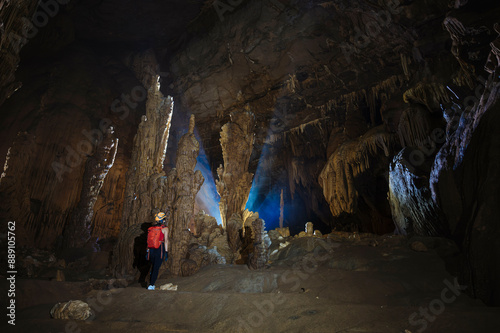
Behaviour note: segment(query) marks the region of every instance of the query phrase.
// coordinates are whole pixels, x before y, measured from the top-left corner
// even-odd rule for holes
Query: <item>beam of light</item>
[[[271,170],[265,164],[265,160],[269,155],[269,144],[265,143],[263,148],[253,180],[252,185],[245,208],[251,211],[259,213],[259,217],[265,221],[267,231],[279,227],[280,207],[280,199],[281,189],[277,184],[271,185],[270,179],[265,173]]]
[[[280,189],[275,188],[266,195],[263,201],[254,200],[253,204],[249,205],[248,202],[246,208],[251,211],[258,212],[260,217],[265,221],[266,229],[268,230],[272,230],[279,227],[280,207]],[[253,190],[253,192],[257,192],[257,190]]]
[[[213,177],[207,157],[201,143],[201,141],[198,137],[198,141],[200,142],[200,149],[195,170],[200,170],[204,178],[204,182],[202,186],[196,196],[195,201],[195,214],[200,210],[204,210],[206,214],[207,214],[216,218],[218,224],[221,225],[222,221],[219,209],[219,204],[220,198],[216,190],[215,181]]]

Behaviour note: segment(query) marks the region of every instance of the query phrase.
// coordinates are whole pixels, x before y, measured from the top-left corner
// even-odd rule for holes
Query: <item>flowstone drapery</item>
[[[94,155],[90,156],[86,163],[83,179],[83,185],[78,205],[74,210],[63,234],[63,248],[80,248],[85,246],[91,237],[91,225],[94,212],[94,206],[107,174],[113,165],[117,151],[118,143],[118,139],[114,137],[114,130],[111,126],[105,135],[103,140],[96,149]]]
[[[389,156],[389,149],[391,145],[392,139],[391,135],[384,131],[383,127],[376,127],[357,139],[343,144],[330,157],[319,177],[319,182],[323,190],[324,195],[334,217],[338,216],[344,212],[351,214],[355,212],[357,206],[358,194],[355,184],[356,177],[370,169],[370,159],[374,156],[380,155],[380,150],[384,152],[385,156]]]
[[[175,195],[170,202],[172,214],[170,247],[169,252],[169,266],[170,272],[174,275],[180,275],[183,261],[186,258],[191,234],[189,230],[189,225],[194,215],[194,209],[195,197],[203,183],[204,179],[200,170],[194,171],[197,162],[200,146],[194,134],[195,120],[194,115],[191,115],[188,133],[182,136],[179,142],[175,167],[169,174],[169,187],[170,191],[174,191]]]

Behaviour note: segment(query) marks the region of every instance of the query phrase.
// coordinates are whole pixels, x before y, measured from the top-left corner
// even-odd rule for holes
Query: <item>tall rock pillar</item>
[[[157,74],[159,70],[153,51],[148,51],[135,57],[131,66],[142,83],[147,89],[146,114],[143,116],[134,140],[134,146],[127,178],[121,228],[118,240],[114,253],[114,270],[116,275],[133,274],[134,250],[135,239],[142,233],[141,224],[152,220],[154,213],[167,210],[168,204],[168,184],[166,175],[163,169],[163,164],[167,147],[173,109],[173,100],[170,96],[164,97],[160,90],[159,78]]]
[[[170,272],[174,275],[180,275],[182,263],[186,257],[191,236],[189,229],[189,224],[194,215],[194,208],[195,198],[204,180],[200,170],[194,171],[196,165],[200,147],[198,142],[194,135],[195,119],[194,115],[191,115],[188,133],[182,136],[179,142],[178,147],[175,168],[171,172],[169,176],[169,189],[175,193],[172,198],[171,207],[172,214],[171,233],[169,255],[169,264]]]
[[[240,214],[240,219],[248,199],[252,183],[253,174],[248,172],[248,166],[253,147],[255,119],[254,114],[248,110],[244,110],[231,113],[231,121],[222,127],[220,141],[222,148],[224,166],[220,165],[217,171],[219,179],[216,182],[217,191],[221,197],[219,205],[223,226],[226,230],[228,235],[229,244],[238,244],[237,240],[232,238],[240,237],[238,230],[243,226],[232,223],[228,223],[234,213]],[[238,249],[232,248],[234,253]]]

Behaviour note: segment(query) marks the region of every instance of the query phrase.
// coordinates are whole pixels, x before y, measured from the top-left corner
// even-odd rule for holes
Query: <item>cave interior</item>
[[[15,256],[18,316],[42,313],[20,324],[29,330],[39,324],[44,332],[66,326],[50,318],[47,307],[77,297],[81,299],[105,290],[123,307],[90,305],[94,321],[79,331],[100,331],[107,321],[123,333],[118,311],[134,312],[134,299],[141,299],[150,266],[144,259],[147,230],[158,212],[166,212],[170,236],[169,257],[160,270],[160,280],[175,283],[187,294],[161,294],[164,311],[175,311],[167,303],[200,302],[206,310],[184,309],[163,326],[144,314],[127,329],[148,331],[339,332],[397,332],[492,331],[500,304],[500,221],[497,209],[500,201],[500,5],[493,1],[449,0],[424,1],[400,0],[85,0],[0,0],[0,179],[1,259],[7,266]],[[361,280],[387,294],[403,295],[384,316],[357,307],[353,314],[373,319],[353,325],[329,321],[337,310],[346,321],[352,319],[341,302],[380,303],[364,286],[343,285],[343,279],[355,279],[359,272],[373,273],[377,280]],[[268,297],[283,291],[288,305],[267,311],[280,318],[279,324],[263,313],[256,320],[250,304],[270,302],[268,298],[242,301],[247,293]],[[443,288],[443,280],[463,286],[459,304],[442,301],[444,315],[432,303]],[[302,298],[324,288],[346,293],[344,301],[329,299],[315,308]],[[301,296],[281,278],[310,255],[315,261],[315,272],[293,270]],[[289,315],[303,302],[309,309],[300,315]],[[417,312],[424,303],[438,319]],[[213,304],[224,304],[216,315],[208,313]],[[393,257],[394,267],[375,255]],[[246,290],[242,282],[259,280]],[[113,290],[129,290],[113,297]],[[154,296],[144,301],[153,306]],[[387,327],[390,316],[398,318]]]

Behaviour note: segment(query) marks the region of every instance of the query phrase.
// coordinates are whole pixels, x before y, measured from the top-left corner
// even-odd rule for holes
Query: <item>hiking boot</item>
[[[148,290],[155,290],[155,286],[153,285],[149,285]]]

